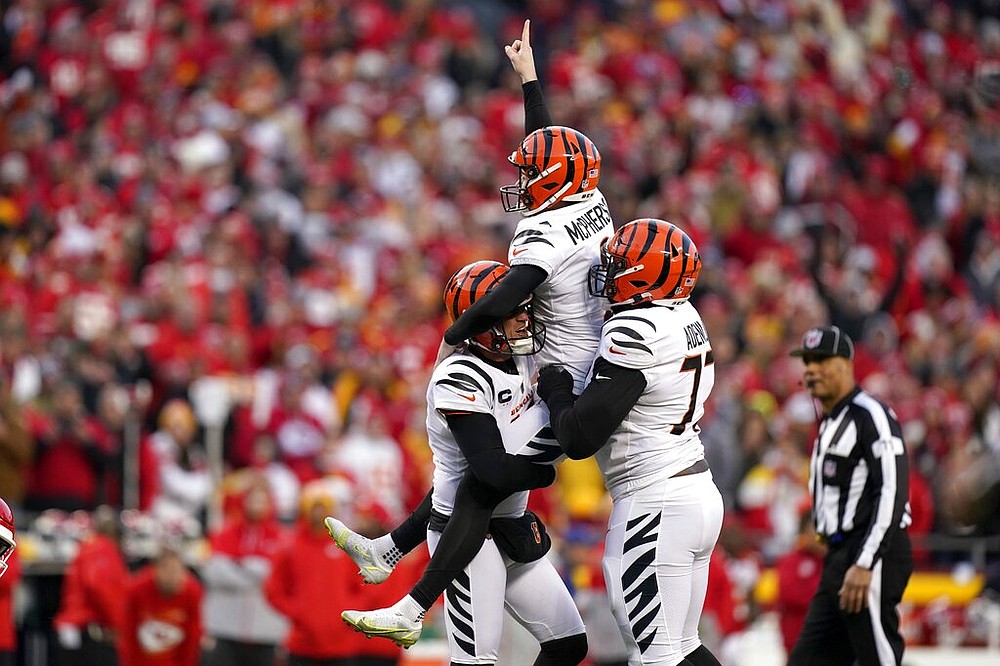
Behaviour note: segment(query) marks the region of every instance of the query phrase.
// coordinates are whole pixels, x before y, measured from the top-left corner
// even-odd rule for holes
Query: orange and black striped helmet
[[[519,168],[520,176],[517,183],[500,188],[504,209],[508,212],[520,211],[527,215],[535,214],[552,206],[557,203],[581,201],[592,197],[599,183],[601,167],[601,156],[595,144],[584,134],[574,129],[561,126],[550,126],[531,132],[508,158],[510,162]]]
[[[608,240],[603,249],[602,265],[592,267],[590,279],[591,294],[605,296],[614,304],[635,304],[655,300],[683,301],[688,299],[697,281],[702,264],[698,250],[691,238],[676,225],[659,219],[645,218],[634,220],[624,225]]]
[[[477,301],[494,289],[511,269],[506,265],[496,261],[481,260],[472,263],[457,271],[448,281],[444,294],[444,303],[452,321],[456,319]],[[487,331],[470,338],[470,344],[494,353],[506,355],[531,355],[540,350],[545,338],[544,327],[536,322],[531,304],[530,294],[505,320],[513,316],[518,316],[522,311],[527,313],[528,317],[522,337],[510,338],[505,334],[503,321],[499,322]]]

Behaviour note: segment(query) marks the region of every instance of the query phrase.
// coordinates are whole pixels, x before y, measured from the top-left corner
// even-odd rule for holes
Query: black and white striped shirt
[[[860,388],[856,388],[822,418],[810,460],[810,485],[812,494],[814,518],[818,534],[834,545],[850,536],[864,536],[854,564],[870,569],[886,550],[896,530],[904,529],[912,523],[908,495],[908,460],[899,423],[893,411]]]

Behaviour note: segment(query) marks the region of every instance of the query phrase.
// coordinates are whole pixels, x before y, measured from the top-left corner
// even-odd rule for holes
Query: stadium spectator
[[[825,546],[817,539],[810,510],[806,507],[800,514],[799,532],[793,549],[777,560],[775,567],[777,575],[777,596],[776,605],[782,642],[786,655],[790,654],[802,629],[810,602],[818,587],[821,578]]]
[[[264,431],[257,434],[253,439],[250,465],[245,468],[263,476],[267,483],[277,517],[284,522],[292,522],[296,518],[299,508],[299,496],[301,485],[298,478],[289,466],[279,460],[276,442],[272,433]]]
[[[388,606],[407,593],[419,576],[427,560],[426,553],[421,556],[405,558],[398,563],[392,576],[380,585],[363,585],[356,603],[366,608],[376,608]],[[399,647],[388,641],[376,641],[366,640],[360,642],[356,658],[358,666],[394,666],[401,662],[402,654]],[[354,522],[359,533],[369,538],[374,538],[388,532],[394,524],[385,508],[378,505],[356,507],[354,511]]]
[[[186,400],[176,398],[167,402],[160,411],[158,419],[159,429],[144,440],[140,453],[140,508],[148,510],[161,521],[177,521],[186,516],[200,517],[205,509],[211,489],[211,484],[203,447],[197,440],[198,424],[192,408]]]
[[[740,643],[743,633],[748,627],[745,596],[731,578],[728,570],[733,564],[720,542],[713,552],[709,562],[708,583],[700,630],[705,643],[714,654],[719,654],[723,662],[729,664],[741,664],[740,651]]]
[[[902,289],[906,270],[906,247],[901,239],[894,239],[894,252],[890,258],[893,268],[887,287],[881,287],[875,264],[878,260],[878,253],[870,245],[854,246],[848,249],[848,241],[831,233],[825,238],[818,239],[810,269],[818,293],[827,306],[830,321],[839,326],[855,339],[861,339],[866,333],[866,327],[877,313],[891,311]],[[835,285],[828,284],[832,277],[837,280]]]
[[[337,502],[328,480],[316,479],[302,488],[299,518],[290,539],[275,557],[271,572],[265,583],[264,591],[267,601],[288,619],[290,626],[285,643],[289,658],[289,666],[308,666],[314,664],[336,665],[350,662],[360,651],[362,637],[345,625],[339,617],[339,610],[347,600],[360,598],[363,583],[355,576],[356,569],[350,558],[331,544],[323,522],[326,515],[337,511]]]
[[[121,666],[195,666],[199,665],[202,630],[201,604],[202,600],[202,586],[188,569],[180,553],[169,546],[163,546],[153,562],[141,568],[135,573],[125,596],[126,606],[123,634],[120,641]]]
[[[67,378],[56,384],[51,392],[52,404],[51,411],[32,411],[29,415],[29,427],[35,442],[36,451],[29,479],[25,504],[27,508],[38,511],[53,507],[67,511],[95,509],[103,490],[104,470],[111,454],[110,436],[100,423],[84,410],[80,386]]]
[[[14,590],[22,581],[22,570],[19,556],[15,550],[7,561],[7,570],[0,579],[0,666],[16,666],[18,654],[18,637],[14,611]]]
[[[601,562],[604,550],[603,539],[603,526],[597,523],[591,524],[580,522],[566,530],[560,542],[560,552],[562,563],[562,572],[586,626],[589,647],[588,658],[595,666],[627,666],[628,655],[622,636],[612,614]]]
[[[0,366],[0,494],[14,510],[20,511],[25,497],[27,479],[33,457],[34,441],[27,427],[24,411],[13,396],[6,369]]]
[[[121,385],[113,381],[108,381],[99,388],[94,409],[95,417],[109,437],[109,449],[101,484],[101,502],[120,508],[124,506],[123,486],[126,476],[125,447],[129,445],[126,432],[129,414],[133,407],[128,391]]]
[[[74,559],[68,564],[63,581],[58,612],[52,620],[61,646],[70,661],[105,666],[115,666],[120,663],[120,651],[125,622],[126,600],[130,582],[130,574],[122,549],[122,528],[115,510],[105,504],[93,512],[93,533],[82,541]]]
[[[264,597],[263,586],[271,570],[274,557],[284,547],[285,533],[275,518],[267,479],[254,474],[236,501],[239,506],[218,531],[210,535],[211,553],[200,569],[204,590],[203,620],[205,633],[216,640],[208,660],[214,666],[273,666],[277,646],[282,643],[288,630],[287,621],[268,604]]]
[[[356,503],[360,506],[381,505],[387,510],[394,521],[402,519],[405,513],[404,459],[400,444],[388,433],[385,415],[374,410],[367,415],[358,413],[354,423],[334,445],[323,461],[329,474],[342,476],[350,480],[357,489]]]

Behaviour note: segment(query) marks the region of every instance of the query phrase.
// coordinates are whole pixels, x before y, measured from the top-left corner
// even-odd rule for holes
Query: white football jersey
[[[704,412],[704,405],[715,382],[714,359],[706,330],[698,312],[689,302],[671,306],[656,304],[651,307],[632,309],[613,315],[603,326],[599,355],[619,366],[641,370],[647,382],[645,390],[630,412],[596,456],[607,486],[614,499],[660,482],[704,458],[704,449],[700,440],[698,423]],[[592,381],[602,381],[598,371]]]
[[[465,351],[451,355],[440,363],[432,373],[427,392],[427,431],[434,465],[432,506],[435,510],[445,515],[452,515],[457,488],[468,467],[467,463],[441,411],[479,412],[492,415],[498,425],[506,452],[515,454],[531,444],[533,448],[526,453],[540,455],[536,462],[551,462],[561,452],[548,424],[548,409],[536,397],[531,379],[536,368],[533,357],[513,356],[518,374],[509,374]],[[495,517],[520,517],[527,506],[528,495],[527,491],[512,494],[493,511]]]
[[[604,196],[596,190],[594,196],[588,200],[523,218],[518,224],[509,248],[508,261],[511,266],[522,264],[538,266],[547,272],[548,277],[534,292],[534,310],[537,320],[546,327],[547,342],[535,358],[539,367],[554,363],[563,364],[573,376],[577,394],[583,390],[594,359],[605,311],[608,307],[607,299],[589,295],[588,282],[590,268],[601,263],[600,251],[603,244],[614,232],[611,214]]]

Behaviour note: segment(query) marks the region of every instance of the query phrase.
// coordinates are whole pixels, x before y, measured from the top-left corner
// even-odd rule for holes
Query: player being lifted
[[[495,289],[459,314],[444,336],[446,345],[454,345],[488,331],[534,292],[535,317],[546,327],[547,342],[538,354],[538,364],[560,363],[573,375],[577,390],[582,390],[596,352],[607,303],[588,295],[587,282],[591,268],[600,264],[601,243],[615,233],[606,200],[597,187],[600,176],[601,156],[595,145],[584,134],[566,127],[552,126],[537,77],[529,39],[530,24],[526,20],[521,38],[506,47],[507,55],[522,80],[527,136],[508,159],[518,168],[519,182],[501,189],[505,210],[523,213],[507,252],[511,270]],[[347,621],[368,634],[393,637],[389,630],[398,625],[397,634],[413,639],[424,613],[477,553],[487,532],[490,512],[489,502],[461,500],[422,578],[407,597],[391,608],[391,615],[379,611],[346,617]],[[429,496],[407,520],[390,534],[371,541],[354,533],[332,516],[327,523],[331,536],[358,563],[367,582],[382,582],[405,553],[418,546],[424,538],[430,507]],[[530,449],[539,458],[553,463],[561,452],[553,442],[549,450]],[[369,631],[377,613],[382,632]],[[460,496],[466,498],[470,487],[463,487]]]
[[[451,354],[434,369],[427,391],[427,428],[434,466],[433,506],[427,532],[428,545],[433,557],[445,544],[441,534],[457,516],[456,503],[460,487],[477,486],[465,501],[482,502],[487,522],[477,529],[481,534],[469,552],[468,563],[450,585],[444,607],[452,663],[496,663],[505,608],[541,643],[537,665],[575,666],[587,656],[587,641],[583,622],[572,598],[555,568],[544,556],[550,544],[540,521],[527,508],[528,490],[549,485],[556,477],[552,465],[539,465],[512,453],[533,442],[554,447],[546,407],[535,399],[532,381],[536,368],[532,354],[544,346],[544,331],[534,323],[530,296],[508,314],[499,325],[471,339],[467,349]],[[445,305],[454,317],[497,287],[510,270],[496,261],[478,261],[458,271],[445,288]],[[399,623],[399,615],[392,608],[373,612],[344,611],[345,621],[370,635],[387,637],[404,646],[413,645],[421,631],[419,616],[410,626]],[[423,608],[413,608],[411,596],[396,605],[422,616]],[[487,525],[494,538],[484,542]]]

